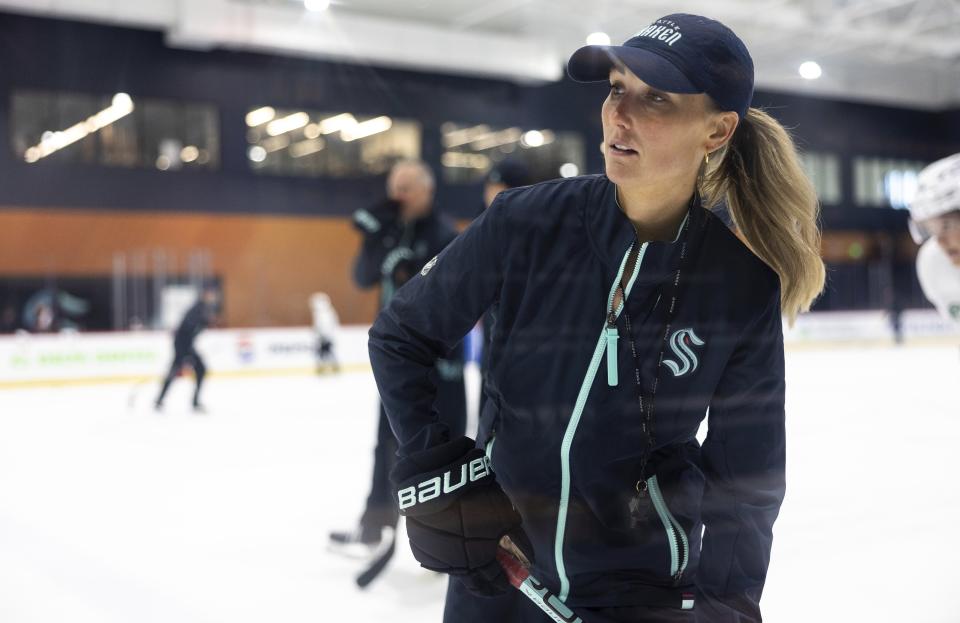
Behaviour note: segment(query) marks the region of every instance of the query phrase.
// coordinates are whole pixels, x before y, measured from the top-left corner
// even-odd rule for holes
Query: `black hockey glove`
[[[393,200],[388,199],[368,209],[361,209],[354,212],[352,218],[354,228],[366,236],[377,237],[383,235],[395,225],[400,213],[400,204]]]
[[[407,517],[407,531],[414,556],[424,568],[449,574],[457,578],[472,592],[480,595],[493,596],[510,590],[510,584],[496,557],[499,540],[507,534],[529,558],[532,549],[520,526],[521,518],[497,483],[482,450],[475,448],[472,439],[464,437],[402,459],[393,470],[392,479],[396,487],[400,513]]]

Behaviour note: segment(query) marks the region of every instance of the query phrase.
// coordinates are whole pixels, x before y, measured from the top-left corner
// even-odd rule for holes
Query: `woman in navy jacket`
[[[455,575],[446,604],[446,621],[546,621],[547,617],[510,588],[495,557],[505,534],[549,592],[588,623],[630,621],[760,621],[759,601],[769,560],[773,526],[785,491],[784,372],[781,314],[791,319],[808,307],[823,286],[815,192],[801,170],[791,139],[776,121],[749,105],[753,87],[753,63],[741,41],[721,23],[680,13],[658,20],[621,46],[589,46],[574,53],[567,71],[578,81],[610,80],[610,91],[602,109],[606,174],[554,181],[501,193],[492,206],[399,292],[370,330],[369,350],[378,387],[401,449],[393,477],[414,554],[423,566]],[[431,407],[435,390],[427,377],[433,364],[491,307],[496,308],[486,402],[478,439],[453,438]],[[724,201],[740,237],[708,210]],[[701,448],[694,436],[709,409],[708,436]]]

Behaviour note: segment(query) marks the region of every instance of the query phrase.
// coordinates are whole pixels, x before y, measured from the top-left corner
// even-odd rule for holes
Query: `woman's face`
[[[732,134],[738,119],[736,112],[716,112],[706,94],[680,94],[661,91],[646,84],[628,69],[618,66],[610,70],[610,92],[602,107],[603,145],[607,177],[618,185],[639,187],[681,184],[692,188],[705,154],[722,146]]]

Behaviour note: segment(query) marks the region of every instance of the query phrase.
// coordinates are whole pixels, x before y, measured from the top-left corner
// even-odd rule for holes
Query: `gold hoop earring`
[[[705,165],[709,165],[709,153],[705,153]]]

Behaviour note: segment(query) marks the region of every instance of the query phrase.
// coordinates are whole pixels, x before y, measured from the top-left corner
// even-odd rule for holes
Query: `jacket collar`
[[[637,239],[633,225],[618,205],[615,184],[601,174],[598,180],[598,187],[584,209],[584,221],[593,250],[609,271],[617,271],[627,250]],[[695,193],[689,203],[687,215],[681,225],[676,239],[672,241],[655,241],[648,244],[637,280],[638,284],[659,282],[678,267],[683,237],[688,235],[688,254],[698,243],[698,233],[706,216],[699,194]]]

